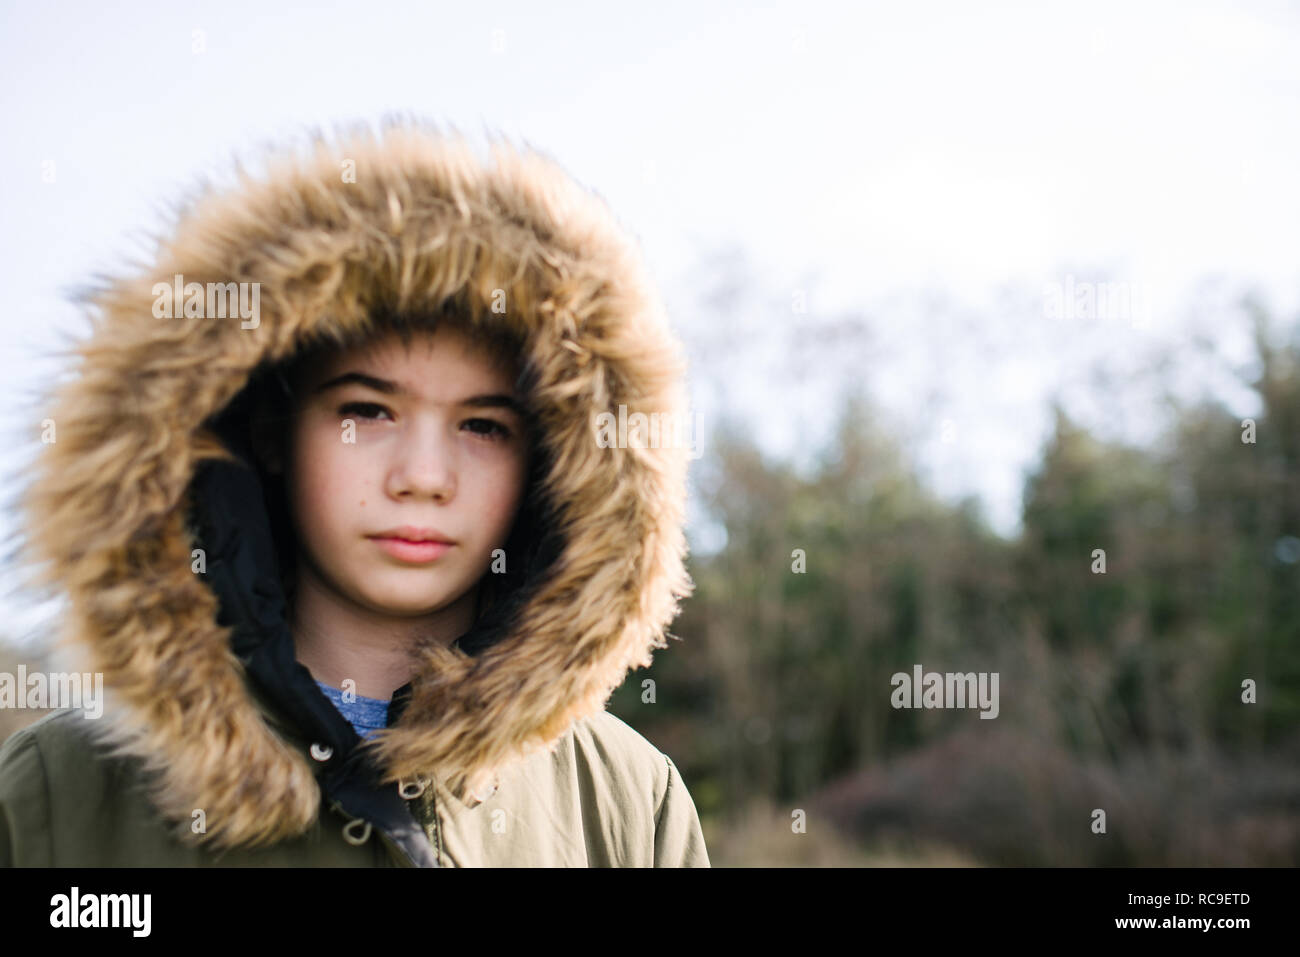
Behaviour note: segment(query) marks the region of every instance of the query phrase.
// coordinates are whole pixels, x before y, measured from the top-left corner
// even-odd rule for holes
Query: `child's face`
[[[492,551],[505,545],[526,485],[530,447],[524,418],[503,404],[475,404],[476,397],[507,396],[518,401],[511,375],[474,350],[458,331],[445,328],[413,336],[409,350],[395,333],[362,349],[340,353],[318,367],[304,371],[298,385],[299,404],[290,429],[285,480],[301,555],[326,588],[375,613],[407,619],[432,614],[467,596],[492,563]],[[455,543],[444,549],[406,547],[380,538],[404,525],[436,531]],[[357,373],[379,382],[338,381]]]

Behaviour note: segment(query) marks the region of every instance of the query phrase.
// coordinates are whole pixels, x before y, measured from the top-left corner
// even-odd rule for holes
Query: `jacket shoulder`
[[[44,716],[10,735],[0,747],[0,866],[49,866],[53,864],[54,846],[52,795],[55,790],[51,783],[61,768],[77,768],[83,776],[97,765],[90,753],[93,749],[87,735],[77,725],[85,719],[74,709],[60,709]]]
[[[602,711],[574,724],[572,735],[576,760],[594,784],[613,797],[622,816],[644,814],[652,840],[652,852],[645,862],[657,867],[709,866],[709,859],[695,805],[673,761],[637,731],[609,711]]]
[[[101,738],[98,719],[87,719],[79,709],[61,709],[45,716],[10,736],[0,748],[0,863],[16,866],[65,866],[71,863],[90,866],[112,866],[121,853],[148,830],[158,825],[144,792],[145,777],[137,759],[115,755],[111,744]]]
[[[84,719],[76,709],[59,709],[45,715],[11,734],[0,746],[0,768],[6,773],[0,773],[0,785],[9,782],[16,771],[32,775],[38,771],[45,774],[45,755],[76,751],[78,758],[85,758],[94,748],[90,738],[79,725]]]
[[[98,740],[92,719],[88,720],[79,709],[59,709],[48,714],[11,735],[0,748],[0,767],[11,761],[22,763],[31,759],[27,755],[38,754],[43,771],[52,782],[64,785],[118,769],[123,760],[111,757],[108,746]]]
[[[21,762],[31,759],[24,757],[33,753],[39,754],[46,775],[56,775],[66,770],[83,774],[92,768],[101,769],[106,755],[103,747],[98,744],[83,712],[77,709],[67,708],[53,711],[14,733],[0,747],[0,767],[11,761]]]
[[[622,783],[625,788],[644,795],[653,795],[656,810],[668,784],[668,757],[627,723],[608,711],[602,711],[575,722],[572,731],[575,758],[584,765],[602,767],[614,781]]]

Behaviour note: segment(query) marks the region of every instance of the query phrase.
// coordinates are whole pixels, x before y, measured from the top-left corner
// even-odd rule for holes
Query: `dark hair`
[[[300,398],[295,391],[305,371],[343,350],[363,346],[386,332],[396,331],[408,346],[416,329],[450,325],[465,333],[492,361],[517,370],[515,385],[525,406],[530,465],[522,499],[504,548],[507,559],[504,574],[486,570],[479,582],[473,627],[455,643],[466,654],[476,655],[508,635],[517,614],[540,583],[541,573],[559,556],[560,544],[551,504],[541,492],[541,484],[551,465],[549,453],[541,439],[531,400],[535,371],[524,358],[523,343],[505,331],[474,329],[452,317],[441,316],[434,322],[426,321],[422,326],[391,316],[369,335],[356,335],[303,346],[287,360],[259,367],[245,389],[242,404],[245,410],[244,428],[252,430],[254,413],[264,424],[277,448],[288,448],[287,438]],[[261,480],[287,608],[292,615],[296,579],[297,546],[283,474],[272,474],[256,454],[253,463]]]

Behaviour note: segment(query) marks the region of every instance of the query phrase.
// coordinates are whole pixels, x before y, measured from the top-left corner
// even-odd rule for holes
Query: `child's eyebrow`
[[[385,394],[404,396],[409,393],[401,384],[357,371],[351,371],[329,379],[312,390],[312,395],[318,395],[332,389],[348,384],[359,384]],[[465,398],[458,404],[479,408],[498,407],[506,409],[526,418],[526,413],[520,402],[513,396],[502,394],[484,394]]]

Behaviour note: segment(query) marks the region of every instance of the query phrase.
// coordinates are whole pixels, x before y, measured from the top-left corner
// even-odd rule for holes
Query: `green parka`
[[[69,598],[59,637],[60,667],[104,676],[103,717],[66,707],[17,732],[0,749],[0,864],[15,866],[709,866],[695,806],[674,763],[604,706],[631,668],[648,666],[692,584],[684,566],[687,445],[635,430],[637,419],[680,423],[685,414],[684,359],[632,240],[603,203],[541,154],[495,142],[488,163],[459,137],[407,123],[313,140],[305,154],[273,154],[265,172],[221,193],[207,185],[184,205],[150,263],[137,274],[105,280],[85,297],[97,315],[75,376],[51,391],[47,407],[58,438],[44,445],[21,504],[31,588]],[[509,336],[522,358],[518,387],[541,434],[526,502],[505,549],[511,570],[471,630],[450,647],[433,642],[419,651],[419,670],[390,703],[388,727],[365,744],[296,659],[286,612],[284,515],[248,445],[248,411],[285,361],[316,345],[360,343],[388,323],[417,328],[451,312],[487,334]],[[256,310],[214,309],[212,287],[257,290]],[[631,416],[635,427],[611,444],[601,426]],[[159,308],[163,284],[181,290],[174,313]]]

